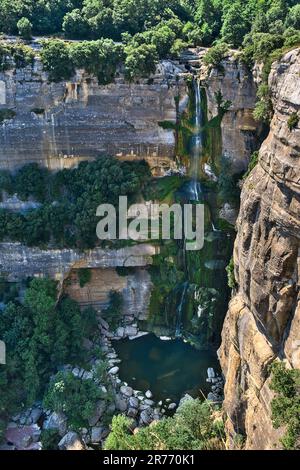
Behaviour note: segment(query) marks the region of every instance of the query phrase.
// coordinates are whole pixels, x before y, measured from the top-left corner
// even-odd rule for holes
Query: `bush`
[[[223,441],[224,437],[223,423],[214,421],[212,414],[214,410],[212,406],[207,403],[201,403],[200,400],[191,400],[183,404],[172,418],[164,418],[163,420],[153,423],[150,427],[140,428],[138,432],[133,434],[131,430],[131,420],[124,416],[115,416],[112,421],[111,431],[105,443],[105,450],[187,450],[224,449]]]
[[[125,47],[125,52],[126,56],[125,63],[125,73],[128,80],[131,81],[136,78],[144,78],[155,72],[158,60],[158,56],[156,48],[153,44],[143,44],[137,47],[131,44]]]
[[[268,85],[266,83],[262,83],[259,87],[257,92],[257,96],[259,100],[256,104],[255,108],[253,112],[253,116],[256,121],[262,121],[268,123],[270,122],[273,114],[273,107],[271,99]]]
[[[256,151],[251,155],[250,160],[247,171],[243,177],[244,180],[248,177],[257,164],[258,162],[259,157],[259,153],[260,152]]]
[[[291,131],[296,128],[299,122],[299,117],[297,113],[295,112],[291,114],[291,115],[288,119],[287,124],[290,131]]]
[[[271,365],[271,381],[270,388],[278,395],[271,401],[272,419],[275,428],[282,426],[286,426],[286,432],[281,441],[283,446],[287,450],[300,450],[300,371],[296,369],[287,370],[285,366],[282,362],[276,362]]]
[[[225,58],[228,51],[228,45],[223,43],[220,43],[210,49],[206,54],[203,59],[205,64],[211,66],[218,68],[220,68],[221,63],[224,58]]]
[[[78,275],[80,287],[82,288],[91,281],[91,269],[85,268],[83,268],[78,270]]]
[[[49,79],[53,81],[68,80],[73,76],[74,70],[72,62],[70,57],[68,44],[61,40],[52,39],[48,40],[42,42],[41,58],[44,68],[49,74]]]
[[[16,115],[15,111],[7,108],[4,108],[0,109],[0,123],[4,122],[5,120],[9,120],[13,119]]]
[[[237,283],[235,277],[234,268],[235,270],[233,257],[232,257],[229,264],[226,268],[227,275],[228,279],[228,285],[230,289],[234,289],[237,287]]]
[[[30,40],[32,36],[32,24],[28,19],[28,18],[23,17],[17,22],[17,26],[19,34],[22,38],[26,40]]]
[[[122,295],[118,292],[114,291],[111,291],[109,297],[109,306],[105,309],[103,311],[103,315],[105,319],[108,323],[112,331],[114,331],[118,326],[122,315],[123,299]]]
[[[40,438],[42,445],[42,449],[45,450],[58,450],[58,444],[61,439],[61,437],[56,429],[44,429],[41,434],[41,438]]]
[[[80,378],[76,377],[70,372],[64,373],[59,371],[51,381],[48,389],[44,397],[43,405],[47,409],[51,409],[57,412],[62,412],[67,416],[69,425],[72,429],[77,430],[83,427],[88,427],[88,422],[95,412],[98,400],[104,397],[103,393],[98,385],[91,379],[81,380]]]

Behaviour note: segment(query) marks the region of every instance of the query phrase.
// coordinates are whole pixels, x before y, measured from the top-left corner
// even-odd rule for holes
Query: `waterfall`
[[[176,324],[175,337],[178,338],[181,336],[182,324],[182,310],[185,303],[185,299],[188,287],[188,282],[186,282],[183,284],[183,288],[180,302],[177,308],[176,317]]]
[[[199,177],[199,166],[203,143],[202,140],[202,120],[203,122],[201,103],[201,95],[200,82],[197,78],[194,81],[195,105],[195,112],[194,135],[192,144],[191,161],[190,176],[191,174],[190,191],[190,199],[194,201],[199,201],[201,194],[201,185],[198,179]]]

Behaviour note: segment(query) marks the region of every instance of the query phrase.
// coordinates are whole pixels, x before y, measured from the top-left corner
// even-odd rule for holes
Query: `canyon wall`
[[[31,248],[18,243],[0,243],[0,272],[9,282],[17,282],[28,277],[48,277],[58,280],[64,291],[77,301],[83,307],[90,305],[96,308],[108,306],[110,290],[114,290],[121,293],[123,297],[123,309],[125,313],[144,319],[147,315],[152,286],[151,279],[146,267],[152,264],[153,258],[159,252],[159,248],[148,244],[144,244],[118,249],[105,249],[95,248],[91,250],[79,251],[71,249],[64,249],[60,250]],[[78,269],[87,268],[91,270],[91,279],[87,285],[80,287],[78,277]],[[129,268],[128,273],[120,276],[115,268]]]
[[[222,155],[230,160],[233,173],[239,173],[245,171],[248,166],[250,156],[257,147],[258,143],[258,138],[257,134],[260,126],[254,119],[252,114],[257,100],[256,95],[257,88],[252,75],[246,66],[242,64],[236,52],[232,51],[227,58],[223,60],[218,68],[207,68],[203,63],[200,68],[200,77],[206,90],[208,115],[209,120],[218,114],[216,95],[219,91],[224,101],[230,101],[230,106],[223,118],[221,123],[222,143]]]
[[[251,75],[232,52],[228,58],[222,62],[222,67],[209,70],[203,66],[202,59],[206,50],[200,50],[193,53],[191,62],[189,55],[178,61],[162,61],[158,64],[156,73],[148,79],[141,79],[132,83],[125,82],[122,72],[118,73],[113,84],[99,86],[97,78],[79,69],[70,81],[50,82],[37,56],[33,65],[20,69],[13,69],[0,73],[0,112],[9,110],[15,113],[13,117],[0,122],[0,168],[13,170],[29,162],[36,162],[53,170],[72,167],[80,161],[103,155],[115,156],[121,159],[146,159],[156,176],[164,175],[167,170],[175,168],[176,146],[176,137],[173,130],[162,128],[158,123],[164,121],[175,123],[180,112],[186,108],[188,100],[188,89],[185,78],[190,62],[200,66],[200,76],[207,90],[208,118],[217,116],[216,92],[221,91],[224,100],[231,100],[231,105],[222,122],[222,152],[231,160],[235,173],[245,170],[256,142],[255,133],[257,126],[252,117],[252,112],[256,99],[256,88]]]
[[[155,173],[162,174],[164,170],[174,167],[175,145],[174,131],[161,128],[159,121],[170,121],[175,123],[177,118],[177,97],[186,102],[187,90],[185,80],[179,75],[186,70],[178,62],[164,61],[160,62],[154,76],[131,84],[125,81],[121,73],[117,76],[114,83],[102,87],[96,78],[87,74],[84,70],[77,70],[75,76],[69,81],[49,82],[47,73],[44,72],[40,61],[37,57],[33,65],[22,69],[13,69],[0,74],[0,110],[11,110],[16,114],[13,118],[2,122],[0,126],[0,168],[12,170],[30,162],[36,162],[53,170],[73,166],[82,160],[103,155],[110,155],[125,159],[146,158]]]
[[[299,113],[300,105],[300,48],[286,54],[279,62],[274,64],[269,79],[269,84],[272,95],[274,114],[269,135],[261,147],[258,164],[244,183],[241,198],[241,207],[237,225],[238,230],[234,253],[235,275],[238,286],[236,294],[232,300],[225,320],[222,337],[222,345],[219,352],[222,368],[226,377],[224,409],[227,416],[226,426],[229,446],[233,449],[236,445],[236,434],[243,434],[246,438],[245,449],[272,449],[280,447],[279,438],[283,435],[284,429],[275,430],[272,426],[270,404],[273,394],[269,387],[268,365],[275,359],[284,360],[288,367],[300,368],[300,336],[299,275],[300,259],[299,255],[300,239],[300,134],[299,123],[289,129],[288,120],[292,113]]]

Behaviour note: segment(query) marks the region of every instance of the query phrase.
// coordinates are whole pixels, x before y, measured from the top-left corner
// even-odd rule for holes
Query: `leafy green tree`
[[[198,400],[191,400],[183,404],[172,418],[166,418],[145,428],[140,428],[138,432],[133,434],[131,424],[131,420],[122,415],[113,417],[111,431],[105,443],[105,450],[188,450],[220,449],[224,448],[223,440],[224,436],[223,426],[221,422],[217,423],[213,421],[212,414],[213,408],[207,403],[202,403]]]
[[[44,68],[49,74],[50,80],[57,81],[65,79],[70,79],[74,71],[72,62],[70,58],[68,45],[64,41],[58,40],[52,39],[54,40],[47,40],[43,42],[43,46],[41,52],[41,58]]]
[[[82,14],[81,9],[74,9],[74,10],[66,14],[64,17],[62,28],[67,38],[81,39],[87,37],[89,32],[89,25],[87,21]]]
[[[23,17],[17,22],[17,26],[19,34],[22,38],[26,40],[30,40],[32,36],[32,24],[29,20],[28,18]]]
[[[300,4],[297,4],[290,9],[286,18],[286,26],[288,27],[292,27],[298,30],[300,29]]]
[[[48,409],[52,409],[57,412],[64,412],[68,418],[68,422],[71,427],[76,430],[80,428],[88,425],[88,421],[93,415],[99,399],[104,398],[103,393],[99,387],[92,379],[82,380],[76,377],[71,372],[65,373],[59,371],[51,381],[44,398],[44,406]]]
[[[221,31],[222,40],[227,43],[235,47],[239,47],[242,44],[244,37],[250,29],[250,26],[244,15],[242,5],[238,2],[234,2],[224,17],[224,21],[222,26]]]
[[[276,396],[271,403],[273,425],[276,429],[281,426],[286,426],[286,431],[284,436],[281,441],[285,450],[299,450],[300,426],[300,371],[296,369],[287,370],[285,365],[282,362],[272,363],[271,370],[271,383],[270,388],[276,392]]]
[[[158,56],[157,51],[155,46],[151,44],[142,44],[136,48],[133,46],[129,45],[125,47],[126,58],[125,61],[125,69],[126,77],[131,81],[136,78],[142,77],[140,78],[146,77],[155,72],[158,60]]]
[[[219,43],[208,51],[204,57],[204,60],[205,64],[215,67],[219,68],[223,59],[225,58],[227,53],[228,53],[228,45],[224,43]]]

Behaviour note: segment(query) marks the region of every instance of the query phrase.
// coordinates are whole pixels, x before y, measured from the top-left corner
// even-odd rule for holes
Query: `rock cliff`
[[[280,446],[279,439],[283,433],[282,429],[274,430],[271,421],[270,403],[273,395],[269,387],[268,365],[275,359],[285,360],[289,367],[300,368],[300,342],[299,273],[300,259],[299,255],[300,201],[300,129],[298,123],[292,129],[288,124],[289,117],[294,113],[299,113],[300,105],[300,48],[287,53],[278,63],[273,64],[269,80],[269,85],[272,95],[274,113],[269,135],[261,147],[258,164],[244,183],[241,199],[241,207],[237,226],[238,230],[234,253],[235,275],[238,286],[236,294],[230,304],[223,330],[221,347],[219,353],[222,367],[226,377],[224,409],[227,415],[227,429],[229,445],[233,449],[236,445],[236,434],[242,434],[246,436],[245,449],[272,449]]]
[[[0,129],[0,168],[13,169],[34,161],[51,169],[58,169],[75,165],[81,160],[105,154],[125,158],[144,158],[148,160],[151,167],[159,173],[172,167],[175,154],[175,137],[172,130],[162,129],[158,123],[167,120],[175,123],[177,116],[177,97],[185,99],[187,91],[186,82],[177,75],[185,71],[184,66],[168,61],[163,61],[158,65],[156,73],[150,80],[143,80],[130,84],[119,74],[114,83],[104,86],[99,85],[96,78],[87,74],[84,70],[78,70],[71,81],[49,82],[47,73],[44,72],[41,63],[37,57],[33,65],[22,69],[15,69],[0,73],[0,110],[12,110],[15,114],[13,118],[2,122]]]
[[[233,172],[238,173],[245,171],[247,169],[249,158],[257,145],[257,133],[259,126],[253,117],[253,111],[256,101],[256,94],[257,88],[254,82],[252,74],[240,61],[237,54],[232,51],[228,57],[223,60],[219,68],[213,68],[209,70],[202,64],[200,77],[205,85],[207,98],[208,118],[216,116],[218,111],[217,106],[216,95],[219,91],[224,101],[227,100],[231,103],[229,108],[222,120],[221,126],[222,138],[222,154],[231,161]]]

